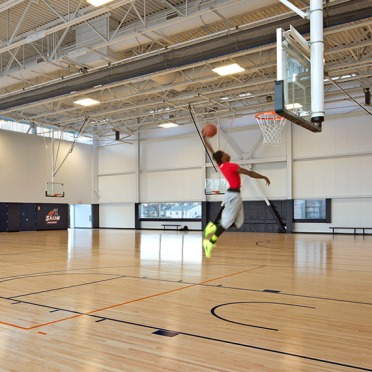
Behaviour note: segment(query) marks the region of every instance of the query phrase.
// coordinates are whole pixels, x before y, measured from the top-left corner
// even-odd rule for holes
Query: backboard
[[[225,194],[225,193],[228,188],[228,184],[226,180],[219,175],[219,177],[211,178],[207,178],[205,181],[205,195],[214,195]]]
[[[322,124],[318,117],[313,117],[312,106],[312,88],[311,57],[310,59],[311,50],[309,44],[295,28],[291,26],[289,30],[285,32],[282,28],[277,29],[277,80],[275,83],[275,112],[288,120],[313,132],[320,132],[322,129]]]
[[[64,197],[65,195],[64,191],[64,187],[63,183],[47,182],[46,189],[46,193],[45,193],[47,197]]]

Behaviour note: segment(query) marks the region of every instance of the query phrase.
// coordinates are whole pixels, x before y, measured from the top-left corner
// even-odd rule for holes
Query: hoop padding
[[[281,136],[282,129],[285,123],[286,123],[286,119],[280,116],[274,112],[263,112],[255,115],[258,124],[263,134],[263,143],[272,146],[277,146],[282,143]]]

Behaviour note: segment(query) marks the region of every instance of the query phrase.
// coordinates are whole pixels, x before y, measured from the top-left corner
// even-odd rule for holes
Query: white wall
[[[257,181],[262,191],[270,200],[314,198],[332,198],[332,225],[359,226],[372,226],[372,119],[365,112],[357,111],[349,115],[326,117],[322,133],[313,133],[295,125],[287,124],[283,131],[283,145],[273,148],[262,144],[262,136],[253,116],[218,123],[222,128],[212,142],[213,147],[230,153],[233,161],[268,176],[272,182],[268,188],[263,181]],[[159,131],[142,132],[140,139],[128,144],[100,147],[96,153],[93,146],[77,144],[53,181],[64,183],[66,197],[60,201],[72,204],[100,203],[100,226],[110,228],[134,228],[135,202],[160,202],[221,200],[223,196],[204,196],[205,178],[218,176],[208,158],[194,126],[190,124],[162,132],[164,136],[159,138]],[[11,202],[50,202],[50,198],[45,197],[46,182],[51,181],[51,163],[42,137],[0,130],[0,201]],[[251,179],[242,176],[242,195],[244,200],[262,200],[261,192],[255,188]],[[329,232],[329,224],[297,224],[293,228],[298,232]],[[59,152],[58,166],[70,148],[71,143],[62,141]],[[52,142],[47,140],[49,151]]]
[[[327,118],[323,126],[323,132],[314,134],[296,126],[293,129],[293,198],[301,199],[308,198],[332,198],[332,224],[296,224],[295,231],[310,231],[329,232],[329,226],[372,226],[371,210],[372,202],[372,118],[363,112],[355,112],[355,113]]]
[[[196,132],[186,131],[182,136],[153,139],[150,134],[146,137],[140,140],[140,145],[136,141],[133,145],[125,144],[120,144],[113,146],[99,147],[99,187],[100,227],[134,228],[135,202],[164,202],[187,201],[202,201],[204,196],[204,150]],[[160,223],[156,223],[156,227],[160,227]],[[144,226],[149,228],[153,226]]]
[[[138,173],[137,148],[137,144],[120,143],[110,146],[99,147],[98,152],[98,178],[100,227],[109,228],[134,228],[135,220],[134,204],[138,198],[138,186],[137,177]]]
[[[297,223],[293,226],[296,232],[330,232],[329,225],[350,226],[372,226],[371,215],[369,207],[372,201],[372,147],[371,143],[372,133],[372,118],[363,111],[359,110],[348,114],[326,117],[322,133],[313,133],[294,124],[286,124],[282,133],[283,144],[278,147],[272,148],[262,144],[262,136],[257,137],[258,128],[253,126],[244,132],[233,126],[229,134],[229,138],[234,140],[236,147],[246,149],[238,153],[226,144],[226,150],[235,155],[235,160],[239,161],[244,166],[251,160],[253,169],[268,176],[272,182],[269,188],[260,187],[270,200],[291,198],[298,199],[332,198],[332,224],[321,224]],[[252,180],[243,179],[242,188],[242,198],[251,200],[256,198],[257,194],[252,186]],[[252,125],[252,118],[243,118],[239,121]],[[249,161],[244,161],[245,153],[249,154]],[[254,143],[258,137],[260,142]],[[219,142],[224,147],[224,142]]]
[[[97,202],[92,186],[94,177],[92,170],[92,146],[83,144],[76,144],[73,151],[67,158],[55,177],[54,182],[64,183],[65,198],[53,199],[45,196],[46,184],[52,181],[52,141],[39,136],[8,131],[0,129],[0,202],[32,202],[45,203],[56,202],[74,204],[89,204]],[[55,163],[57,169],[70,149],[71,142],[62,141],[58,151],[58,157]],[[55,141],[55,151],[58,146],[58,141]]]
[[[100,228],[135,228],[135,216],[134,203],[116,203],[110,204],[102,203],[99,208],[100,220]]]
[[[141,160],[140,197],[142,202],[161,202],[188,201],[198,201],[202,200],[204,183],[203,182],[204,162],[203,147],[200,142],[196,133],[180,137],[151,140],[151,139],[141,142]]]

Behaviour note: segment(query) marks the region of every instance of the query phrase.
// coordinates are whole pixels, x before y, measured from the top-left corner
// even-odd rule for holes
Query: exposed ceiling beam
[[[105,85],[135,77],[162,71],[202,60],[206,60],[236,52],[243,49],[249,49],[275,42],[275,31],[277,27],[288,28],[291,23],[301,34],[309,33],[310,23],[301,19],[297,16],[290,16],[286,19],[247,30],[239,31],[194,45],[186,46],[180,49],[165,51],[160,54],[129,63],[116,65],[70,79],[63,79],[56,83],[39,88],[29,89],[23,92],[10,95],[0,100],[0,111],[48,98],[61,96],[76,91],[91,89],[98,85]],[[372,9],[369,5],[369,1],[359,0],[357,9],[353,6],[357,3],[353,1],[339,6],[335,5],[329,10],[328,19],[328,27],[345,22],[349,22],[372,17]],[[350,11],[344,8],[350,5]]]

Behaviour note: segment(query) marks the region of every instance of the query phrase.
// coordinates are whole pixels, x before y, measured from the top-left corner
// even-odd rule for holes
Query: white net
[[[263,143],[272,146],[279,146],[282,142],[281,135],[282,129],[286,121],[286,119],[280,116],[274,112],[264,112],[256,115],[257,122],[263,134]]]

